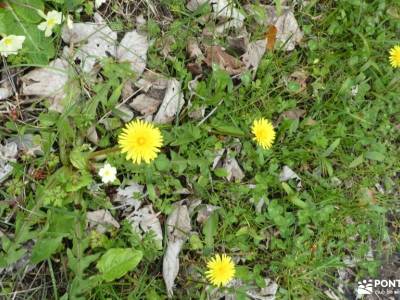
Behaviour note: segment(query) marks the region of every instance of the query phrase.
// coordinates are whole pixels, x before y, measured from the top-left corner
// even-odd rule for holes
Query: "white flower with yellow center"
[[[8,35],[3,38],[0,42],[0,54],[6,57],[9,55],[17,54],[19,49],[21,49],[24,41],[25,40],[25,36]]]
[[[106,183],[110,183],[116,180],[116,175],[117,171],[115,167],[112,166],[108,163],[106,163],[99,171],[99,173],[98,173],[101,178],[103,183],[108,184]]]
[[[62,13],[54,10],[48,12],[46,16],[42,11],[38,10],[38,14],[43,18],[46,20],[38,25],[38,29],[42,31],[45,31],[45,36],[48,37],[52,34],[53,28],[57,25],[61,24],[62,20]]]

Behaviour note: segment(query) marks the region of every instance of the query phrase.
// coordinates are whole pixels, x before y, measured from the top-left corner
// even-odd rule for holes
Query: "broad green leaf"
[[[32,252],[31,261],[34,265],[46,259],[50,258],[52,254],[54,254],[60,246],[62,241],[62,237],[58,237],[54,238],[50,238],[38,239],[38,240],[33,248]]]
[[[373,151],[369,151],[371,152],[367,152],[365,155],[366,158],[372,160],[376,161],[380,161],[380,162],[384,161],[385,157],[384,154],[383,154],[379,152]]]
[[[42,11],[44,10],[44,4],[42,0],[17,0],[15,1],[10,1],[10,5],[14,10],[16,14],[20,17],[22,21],[32,23],[37,23],[41,21],[44,21],[42,17],[37,13],[36,9],[38,9]],[[32,25],[30,26],[34,26],[36,25]]]
[[[83,170],[87,168],[88,162],[88,154],[84,152],[83,153],[83,148],[85,147],[79,146],[73,149],[70,154],[70,160],[72,165],[76,168],[80,170]]]
[[[206,245],[208,248],[212,248],[214,244],[214,237],[216,234],[218,230],[218,226],[219,216],[218,212],[215,211],[210,215],[206,221],[203,226],[203,230],[202,231],[205,237],[205,241]]]
[[[224,168],[216,168],[214,171],[214,173],[216,176],[221,178],[229,176],[228,175],[228,173],[226,169]]]
[[[139,263],[142,259],[143,255],[142,251],[129,248],[112,248],[107,251],[100,259],[97,264],[97,267],[102,274],[103,279],[108,282],[110,282],[116,279],[120,278],[130,271],[134,269]]]
[[[215,124],[212,124],[213,127],[219,134],[228,135],[241,137],[245,135],[243,131],[239,128],[231,125]]]

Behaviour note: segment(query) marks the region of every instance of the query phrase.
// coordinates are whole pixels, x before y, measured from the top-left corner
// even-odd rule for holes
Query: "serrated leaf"
[[[38,240],[33,248],[32,252],[31,261],[34,265],[42,261],[51,257],[51,255],[55,253],[61,244],[62,238],[63,237],[58,237],[54,238],[48,238],[40,239]]]
[[[130,271],[134,269],[139,263],[142,259],[143,255],[142,251],[129,248],[112,248],[107,251],[100,259],[97,264],[97,267],[102,274],[103,279],[108,282],[110,282],[116,279],[120,278]]]

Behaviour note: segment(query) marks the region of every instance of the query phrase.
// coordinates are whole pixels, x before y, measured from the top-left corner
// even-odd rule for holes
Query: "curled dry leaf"
[[[298,92],[301,92],[305,90],[307,86],[307,81],[308,77],[307,73],[303,70],[296,70],[289,76],[289,80],[292,81],[293,81],[299,84],[300,88]]]
[[[129,62],[131,66],[132,71],[139,77],[143,72],[146,66],[147,52],[149,45],[147,37],[141,34],[134,30],[125,34],[123,38],[117,48],[117,58],[119,62]]]
[[[163,124],[170,123],[177,117],[185,102],[182,91],[181,90],[181,86],[180,82],[173,78],[168,81],[168,84],[163,101],[154,119],[154,122]]]
[[[104,209],[99,209],[101,210],[92,211],[87,213],[87,219],[89,223],[89,227],[95,227],[97,232],[104,233],[107,231],[107,227],[111,226],[116,228],[120,227],[119,223],[115,220],[109,211]]]
[[[206,57],[203,61],[211,68],[213,63],[221,66],[219,67],[227,72],[231,75],[235,75],[239,74],[244,71],[245,67],[243,63],[240,60],[225,52],[221,46],[211,46],[206,49]]]
[[[18,152],[18,147],[16,143],[15,142],[11,142],[4,145],[4,146],[0,144],[0,183],[1,183],[6,180],[13,170],[13,166],[8,162],[15,162]]]
[[[97,61],[103,58],[116,55],[115,47],[117,39],[117,33],[112,31],[110,27],[106,25],[106,23],[99,13],[95,13],[94,16],[95,23],[74,23],[72,27],[64,26],[62,33],[62,38],[65,43],[77,44],[81,44],[77,50],[74,57],[75,61],[79,60],[82,68],[85,72],[89,72],[93,71]]]
[[[124,188],[119,187],[117,191],[117,193],[114,199],[115,202],[118,202],[125,206],[127,206],[136,210],[141,206],[140,196],[138,197],[137,195],[143,195],[144,187],[143,185],[140,185],[134,182]]]
[[[212,170],[213,170],[217,167],[221,160],[225,152],[225,151],[224,147],[223,149],[218,150],[215,157],[213,161]]]
[[[23,134],[25,135],[13,137],[7,140],[9,142],[13,143],[13,142],[17,144],[18,150],[29,156],[34,156],[43,155],[43,152],[41,142],[41,138],[39,135],[27,134]]]
[[[190,59],[194,59],[203,58],[203,54],[196,40],[192,38],[190,38],[187,45],[187,54],[188,54]]]
[[[233,37],[228,36],[227,40],[230,48],[235,51],[241,54],[245,53],[248,47],[249,41],[248,33],[246,32],[243,33],[237,36]]]
[[[173,293],[173,288],[175,279],[179,271],[179,254],[182,248],[188,237],[188,235],[191,229],[190,219],[188,207],[183,204],[176,204],[173,211],[168,217],[166,223],[166,230],[168,238],[167,249],[163,259],[163,276],[166,286],[169,297],[172,297]]]
[[[12,96],[13,95],[13,91],[10,82],[7,80],[4,81],[4,82],[0,84],[0,100],[3,100],[8,98]]]
[[[277,31],[276,36],[276,40],[283,44],[283,49],[287,51],[292,51],[298,43],[300,43],[303,37],[303,34],[291,9],[291,8],[286,6],[282,7],[282,11],[281,15],[277,15],[276,7],[272,6],[267,6],[267,22],[271,25],[275,26]]]
[[[35,69],[21,77],[22,83],[21,95],[47,97],[51,102],[50,110],[62,112],[64,108],[61,102],[66,95],[64,88],[68,80],[68,62],[62,59],[57,59],[49,63],[49,67],[39,68]]]
[[[266,34],[266,48],[269,50],[273,50],[275,46],[277,33],[277,30],[276,26],[272,25],[269,25]]]

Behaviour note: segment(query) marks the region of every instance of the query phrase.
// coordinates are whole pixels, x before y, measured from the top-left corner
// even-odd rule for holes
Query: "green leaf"
[[[49,238],[39,239],[36,243],[32,251],[31,263],[36,264],[42,261],[51,257],[51,255],[55,253],[60,246],[61,245],[62,237],[58,237],[54,238]]]
[[[107,251],[100,259],[97,264],[97,267],[102,274],[103,279],[108,282],[110,282],[123,276],[128,272],[134,269],[138,265],[141,260],[143,256],[142,251],[129,248],[112,248]]]
[[[328,156],[339,146],[341,139],[339,138],[337,138],[328,148],[322,155],[323,157],[327,157]]]
[[[350,163],[349,168],[353,168],[358,166],[358,165],[362,164],[364,160],[364,156],[362,154],[356,158]]]
[[[376,161],[380,161],[380,162],[384,161],[385,157],[384,154],[383,154],[379,152],[373,151],[369,151],[371,152],[367,152],[365,155],[366,158],[372,160]]]
[[[226,169],[224,168],[216,168],[214,171],[214,173],[216,176],[221,178],[229,176],[228,175],[228,173]]]
[[[42,20],[44,21],[40,15],[36,12],[36,8],[42,11],[44,10],[44,5],[43,1],[39,0],[18,0],[16,1],[11,1],[10,4],[13,9],[18,16],[19,17],[25,22],[33,23],[37,23],[41,21]]]
[[[242,137],[245,135],[243,131],[239,128],[232,125],[216,124],[212,124],[213,128],[219,133],[221,134],[235,136]]]
[[[218,230],[218,226],[219,216],[218,212],[214,211],[208,218],[204,224],[203,229],[202,231],[205,237],[205,243],[207,247],[208,248],[212,248],[214,244],[214,237],[216,234]]]
[[[80,170],[83,170],[87,168],[88,162],[88,154],[82,151],[87,148],[80,146],[78,146],[73,149],[70,154],[70,160],[72,165],[76,168]]]

